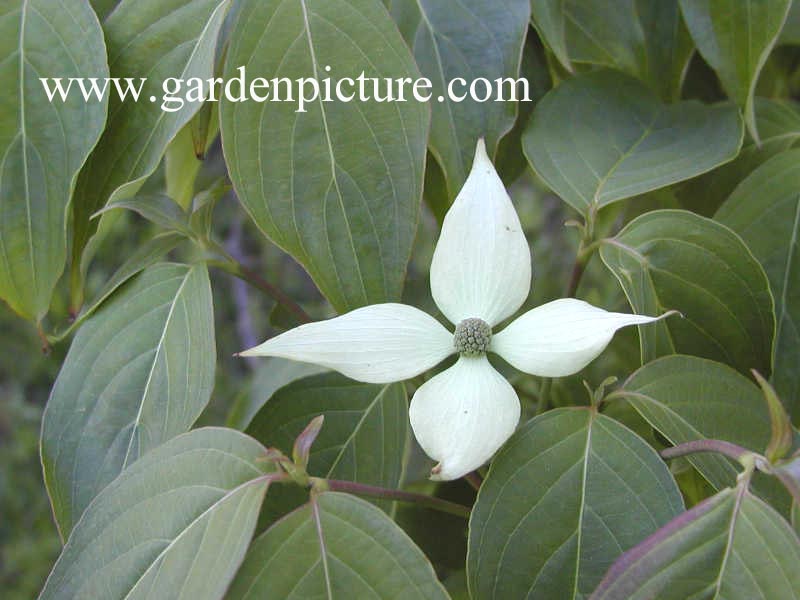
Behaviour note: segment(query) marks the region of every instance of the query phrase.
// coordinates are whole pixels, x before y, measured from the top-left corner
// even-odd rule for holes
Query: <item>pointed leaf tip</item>
[[[319,415],[312,419],[306,427],[296,439],[293,449],[293,460],[295,464],[305,469],[308,464],[311,448],[320,432],[324,422],[324,415]]]
[[[770,441],[765,451],[766,458],[771,462],[785,457],[792,448],[793,434],[792,424],[784,407],[772,386],[756,369],[750,370],[761,389],[768,408],[771,426],[771,436]]]

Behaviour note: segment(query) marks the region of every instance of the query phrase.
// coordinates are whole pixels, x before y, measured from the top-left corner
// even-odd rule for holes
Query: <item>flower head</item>
[[[444,220],[431,265],[430,278],[433,298],[442,313],[456,327],[453,334],[431,316],[408,305],[389,303],[366,306],[329,320],[299,326],[244,352],[241,356],[275,356],[322,365],[361,382],[386,383],[405,380],[432,368],[454,352],[460,355],[455,364],[424,383],[414,394],[409,410],[412,429],[422,449],[439,463],[431,471],[431,479],[444,480],[459,478],[485,463],[514,432],[521,412],[516,390],[488,362],[486,351],[493,351],[519,370],[538,376],[557,377],[576,373],[601,353],[621,326],[653,322],[657,317],[608,312],[579,300],[567,298],[553,301],[526,312],[501,331],[495,333],[492,329],[519,309],[529,294],[531,283],[531,254],[515,209],[480,140],[478,144],[471,172]]]

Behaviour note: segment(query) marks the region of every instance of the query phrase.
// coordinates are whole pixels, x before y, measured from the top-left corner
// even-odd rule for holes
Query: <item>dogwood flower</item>
[[[531,284],[531,252],[512,203],[480,140],[470,174],[444,220],[431,264],[430,281],[433,299],[445,317],[456,327],[453,334],[436,319],[412,306],[396,303],[373,304],[328,320],[302,325],[244,352],[240,356],[273,356],[322,365],[364,383],[387,383],[401,381],[423,373],[454,353],[460,354],[455,364],[425,382],[414,393],[409,410],[412,429],[422,449],[438,463],[431,471],[431,480],[449,480],[463,476],[485,463],[515,431],[520,415],[519,398],[510,383],[491,365],[485,353],[494,352],[520,371],[539,376],[556,377],[577,373],[602,352],[620,327],[653,322],[656,317],[608,312],[577,299],[559,299],[527,311],[497,334],[492,329],[516,312],[528,296]]]

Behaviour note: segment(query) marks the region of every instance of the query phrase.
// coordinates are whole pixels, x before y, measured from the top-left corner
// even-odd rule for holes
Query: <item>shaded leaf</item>
[[[92,300],[85,305],[82,311],[67,328],[56,336],[59,340],[65,338],[68,334],[76,329],[107,300],[110,296],[126,282],[142,271],[158,262],[181,242],[186,239],[184,235],[172,232],[164,232],[148,240],[140,245],[111,276]]]
[[[138,86],[141,77],[147,77],[139,101],[133,101],[130,95],[124,102],[113,92],[106,130],[79,176],[73,206],[74,231],[72,269],[77,274],[83,248],[96,230],[97,223],[89,218],[109,201],[132,196],[158,165],[169,143],[200,108],[203,103],[186,101],[177,111],[162,111],[164,79],[198,77],[205,80],[213,76],[214,60],[218,33],[226,15],[229,0],[123,0],[104,22],[104,28],[112,77],[129,78]],[[73,296],[80,295],[78,290],[73,289]]]
[[[800,138],[800,104],[787,100],[778,100],[756,97],[755,102],[755,116],[759,131],[760,147],[748,136],[744,143],[741,151],[735,159],[708,173],[688,181],[676,190],[678,196],[685,207],[706,216],[711,216],[732,192],[739,183],[761,164],[776,154],[793,146]]]
[[[270,481],[267,464],[258,460],[266,452],[265,448],[247,436],[229,429],[204,428],[179,436],[140,459],[98,495],[74,529],[40,596],[40,600],[78,598],[221,598],[244,556],[255,526],[259,508]]]
[[[522,427],[498,453],[482,486],[470,520],[469,549],[467,564],[470,591],[473,598],[513,598],[536,597],[583,598],[595,587],[615,558],[661,527],[684,509],[678,489],[665,464],[643,440],[614,420],[586,409],[556,409],[534,419]]]
[[[189,216],[189,225],[192,232],[196,237],[202,240],[210,240],[212,232],[212,219],[214,210],[217,204],[231,189],[227,181],[227,177],[220,177],[206,189],[196,194],[192,200],[191,207],[191,213]]]
[[[401,34],[409,47],[413,47],[414,41],[421,17],[420,7],[417,0],[393,0],[389,6],[389,11]]]
[[[639,81],[615,71],[602,70],[580,75],[568,80],[547,94],[537,106],[523,138],[525,154],[533,167],[551,189],[578,211],[596,210],[606,205],[693,177],[717,167],[736,156],[741,145],[743,128],[735,107],[728,105],[706,106],[694,100],[665,105]]]
[[[352,481],[389,488],[399,487],[403,471],[403,462],[408,436],[408,420],[406,392],[402,384],[375,385],[356,382],[336,373],[323,373],[308,376],[288,384],[275,392],[253,419],[246,431],[265,445],[287,451],[292,448],[295,439],[315,416],[325,415],[325,423],[310,453],[308,472],[314,476]],[[295,507],[305,496],[304,490],[282,489],[268,500],[266,509],[270,514],[281,515]],[[392,502],[374,501],[388,511]]]
[[[506,186],[510,186],[529,166],[523,152],[522,137],[536,104],[553,86],[547,67],[544,48],[534,30],[529,28],[523,52],[519,77],[527,79],[530,90],[530,101],[521,100],[518,105],[518,114],[513,127],[500,141],[494,161],[494,165]]]
[[[777,155],[752,172],[735,190],[715,215],[716,219],[730,227],[740,235],[764,268],[775,300],[776,326],[774,349],[774,364],[772,381],[777,393],[787,408],[795,423],[800,423],[800,372],[797,367],[800,362],[800,150],[790,150]]]
[[[119,2],[119,0],[90,0],[90,3],[95,11],[98,17],[101,21],[105,19],[108,14],[112,11]]]
[[[367,304],[399,300],[416,228],[421,196],[428,120],[427,106],[414,102],[307,102],[223,102],[220,107],[223,146],[231,177],[242,204],[264,234],[300,262],[339,313]],[[225,78],[234,76],[240,67],[266,78],[351,77],[418,77],[416,66],[392,21],[378,0],[311,0],[284,2],[277,0],[245,0],[240,4],[227,55]]]
[[[800,558],[800,542],[787,523],[767,504],[748,493],[744,485],[737,489],[728,488],[678,517],[651,537],[619,558],[592,596],[591,600],[626,598],[632,600],[657,597],[661,600],[684,600],[688,598],[723,598],[749,600],[756,598],[792,599],[800,597],[800,572],[797,568]]]
[[[651,425],[673,445],[701,439],[717,439],[729,442],[762,454],[770,441],[771,427],[768,409],[761,392],[754,382],[726,365],[697,357],[677,355],[665,357],[647,364],[630,376],[619,392]],[[717,491],[734,484],[741,467],[730,459],[714,453],[696,453],[685,458]],[[753,490],[783,512],[788,511],[789,499],[774,479],[756,474],[752,485]]]
[[[643,363],[659,356],[676,353],[696,355],[727,363],[746,374],[753,367],[763,373],[770,373],[774,327],[773,301],[764,271],[739,237],[724,225],[686,211],[674,210],[656,210],[634,219],[617,236],[600,247],[602,260],[618,279],[636,313],[661,315],[665,310],[677,310],[683,315],[669,318],[640,330]]]
[[[0,84],[5,91],[0,116],[0,244],[0,298],[8,303],[15,312],[28,319],[40,321],[48,311],[54,288],[64,268],[67,250],[66,217],[77,173],[100,136],[106,118],[107,100],[84,100],[76,83],[68,78],[108,77],[103,32],[87,0],[64,0],[56,11],[48,0],[7,0],[0,8]],[[63,102],[51,80],[47,86],[56,95],[51,103],[39,78],[62,78],[63,89],[73,92]],[[89,88],[89,80],[80,82]]]
[[[382,512],[363,500],[341,493],[325,492],[277,523],[254,541],[226,597],[231,599],[287,600],[305,598],[410,598],[448,598],[427,559],[402,530]]]
[[[249,426],[256,415],[280,388],[305,377],[327,371],[327,369],[310,363],[304,363],[277,357],[258,358],[257,366],[250,386],[249,393],[242,397],[241,403],[232,409],[227,422],[228,426],[243,430]]]
[[[794,432],[791,422],[783,405],[777,396],[774,389],[757,371],[753,371],[753,375],[762,391],[764,399],[767,405],[771,426],[771,434],[770,441],[764,453],[767,460],[771,463],[783,458],[791,451],[794,439]]]
[[[778,40],[778,44],[789,44],[796,45],[800,44],[800,3],[792,1],[780,34]]]
[[[127,466],[147,451],[189,429],[208,402],[212,390],[216,357],[210,284],[205,267],[161,264],[147,269],[84,323],[75,337],[51,393],[43,419],[41,452],[45,478],[59,530],[65,538],[90,501]]]
[[[188,237],[192,234],[188,220],[188,214],[173,200],[169,196],[162,194],[139,194],[130,198],[110,202],[93,216],[97,217],[109,211],[122,208],[133,211],[158,226],[165,229],[179,232]]]
[[[781,481],[788,492],[790,493],[794,500],[790,514],[794,524],[796,521],[796,508],[800,503],[800,454],[780,463],[774,467],[774,473]]]
[[[491,3],[480,0],[462,0],[451,4],[432,0],[416,0],[421,15],[413,44],[414,56],[422,74],[432,82],[430,147],[445,175],[450,201],[456,196],[469,172],[477,140],[483,136],[490,157],[494,156],[500,139],[512,128],[517,114],[517,102],[508,101],[511,97],[522,98],[522,89],[512,96],[511,83],[502,87],[506,101],[495,101],[498,92],[492,88],[492,101],[478,102],[468,95],[469,86],[482,77],[494,86],[498,78],[517,78],[530,14],[530,0],[497,0]],[[449,84],[459,77],[464,80],[464,86],[452,88],[456,94],[469,96],[457,102],[447,93]],[[477,94],[490,94],[485,86],[476,84]]]
[[[679,0],[685,22],[700,53],[708,64],[714,69],[727,93],[743,110],[748,129],[755,140],[759,139],[756,126],[753,97],[759,74],[782,28],[792,0]]]
[[[682,20],[677,2],[656,0],[545,0],[532,2],[532,21],[553,52],[565,68],[572,71],[574,62],[594,66],[600,65],[617,68],[644,81],[665,100],[674,100],[679,96],[680,86],[694,46]]]
[[[185,210],[189,209],[195,193],[195,183],[206,153],[210,145],[216,138],[219,126],[219,122],[217,116],[216,103],[206,102],[183,128],[178,133],[169,145],[164,156],[164,173],[166,184],[166,194]]]

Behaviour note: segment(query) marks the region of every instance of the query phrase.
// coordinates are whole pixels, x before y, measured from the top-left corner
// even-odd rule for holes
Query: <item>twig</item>
[[[394,500],[413,503],[443,512],[469,519],[470,513],[470,508],[456,503],[432,496],[390,489],[347,481],[330,480],[316,480],[329,490],[382,499]]]

